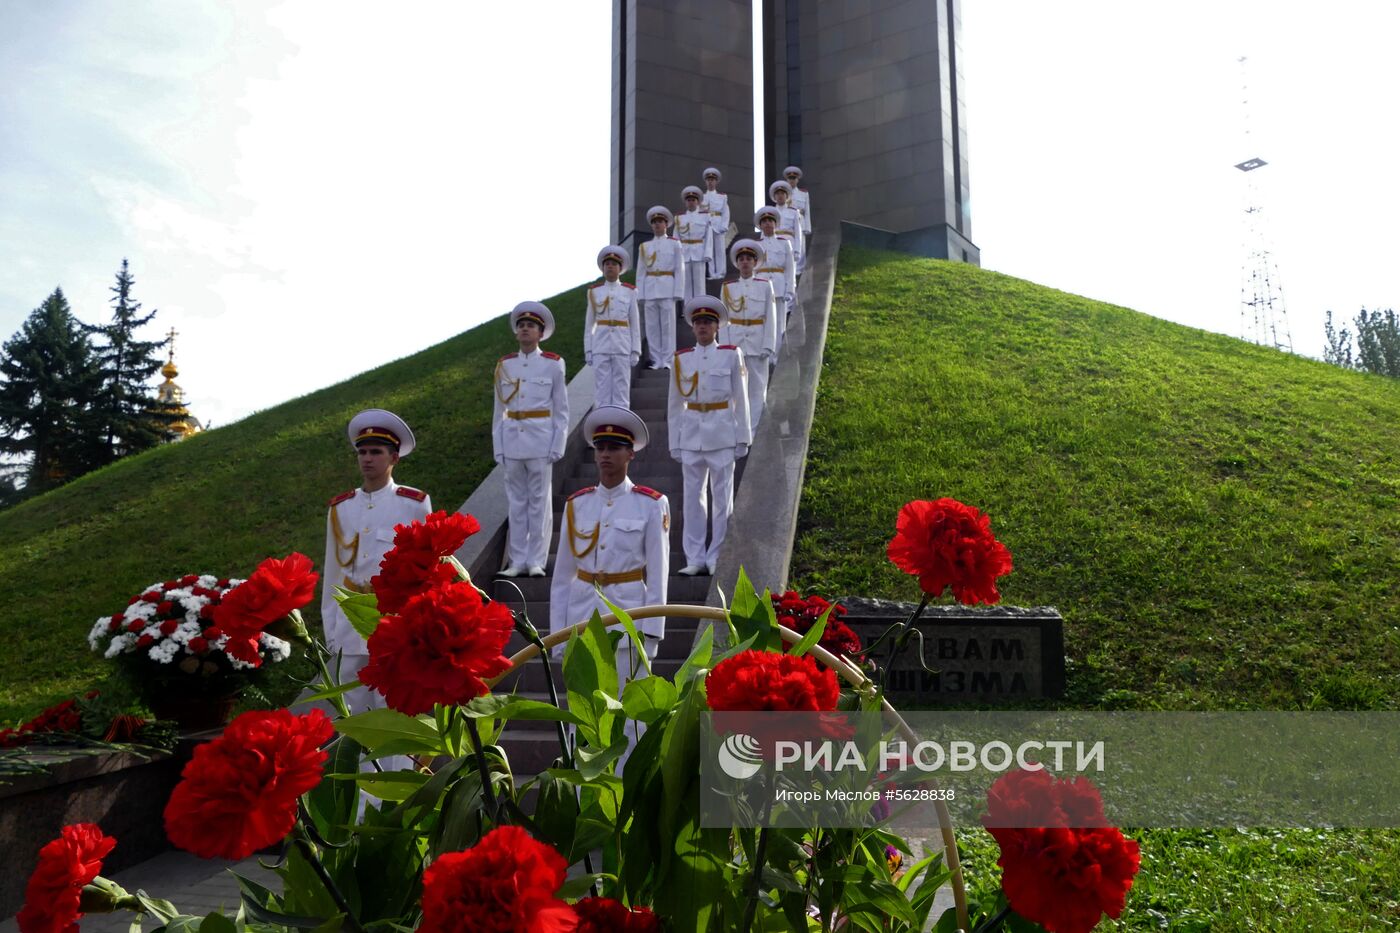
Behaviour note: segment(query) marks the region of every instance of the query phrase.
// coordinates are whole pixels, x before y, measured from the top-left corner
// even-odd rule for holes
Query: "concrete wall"
[[[847,221],[899,234],[906,249],[978,263],[977,248],[972,243],[966,112],[960,63],[960,0],[764,0],[765,78],[768,174],[775,178],[785,164],[799,164],[804,170],[803,184],[812,191],[814,221],[819,225]]]
[[[700,172],[710,164],[723,172],[720,189],[728,194],[732,218],[746,231],[753,211],[753,104],[751,7],[745,0],[614,0],[613,32],[612,175],[613,241],[635,251],[637,241],[652,236],[643,213],[655,203],[679,212],[683,207],[679,191],[688,184],[704,187]]]

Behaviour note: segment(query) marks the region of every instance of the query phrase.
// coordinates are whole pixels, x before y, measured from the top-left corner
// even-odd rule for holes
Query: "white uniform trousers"
[[[630,409],[630,395],[631,369],[629,356],[618,354],[593,354],[593,365],[595,380],[595,406],[612,405]]]
[[[655,368],[669,368],[676,349],[676,327],[677,313],[675,300],[670,298],[648,299],[642,301],[642,313],[644,324],[644,333],[647,344],[647,358],[650,365]]]
[[[364,685],[360,685],[342,695],[351,715],[366,712],[370,710],[387,708],[387,701],[383,695]],[[355,681],[358,677],[358,672],[369,663],[369,654],[341,654],[338,680],[342,683]],[[414,761],[408,756],[386,756],[378,759],[380,769],[386,772],[415,769]],[[339,717],[339,713],[328,699],[312,704],[333,718]],[[380,806],[382,801],[363,791],[360,796],[361,813],[366,805]],[[363,758],[359,770],[367,773],[375,770],[371,759]],[[334,667],[335,659],[330,658],[329,665]]]
[[[767,386],[769,381],[770,369],[769,360],[755,354],[744,356],[748,389],[747,396],[752,431],[756,432],[764,410]]]
[[[710,279],[724,279],[728,271],[726,259],[725,242],[726,231],[715,228],[710,230],[707,240],[707,251],[706,262]]]
[[[551,504],[552,466],[548,458],[516,459],[505,457],[504,461],[505,481],[509,518],[506,550],[509,564],[515,567],[545,567],[547,560],[553,520]]]
[[[712,568],[716,565],[733,509],[734,448],[707,451],[682,450],[683,496],[683,547],[688,565],[698,565]],[[712,524],[710,544],[706,546],[706,521],[708,513]],[[713,492],[712,515],[709,506],[709,495]]]
[[[685,283],[684,295],[686,300],[706,295],[706,263],[701,261],[686,262]]]

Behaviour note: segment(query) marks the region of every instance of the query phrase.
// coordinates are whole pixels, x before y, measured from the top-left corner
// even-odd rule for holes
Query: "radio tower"
[[[1241,275],[1241,331],[1244,339],[1287,352],[1293,351],[1281,279],[1277,263],[1271,251],[1263,213],[1262,198],[1255,173],[1269,163],[1256,156],[1234,165],[1245,177],[1244,200],[1245,225],[1244,258]],[[1246,152],[1252,147],[1246,56],[1238,59],[1241,67],[1242,99]]]

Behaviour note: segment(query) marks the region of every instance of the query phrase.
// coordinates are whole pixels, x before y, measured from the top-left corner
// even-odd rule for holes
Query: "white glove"
[[[735,447],[735,459],[741,459],[747,456],[749,445],[745,444],[740,444]]]
[[[494,458],[496,465],[503,465],[504,457],[498,454]]]
[[[585,354],[585,359],[586,365],[590,366],[594,366],[593,354],[590,352]]]
[[[556,463],[562,458],[563,454],[561,453],[551,453],[549,457],[549,462],[552,464]]]
[[[640,354],[634,353],[629,355],[629,367],[634,367],[638,365],[640,358]]]
[[[670,455],[672,459],[679,462],[682,458],[681,451],[678,449],[670,449]]]

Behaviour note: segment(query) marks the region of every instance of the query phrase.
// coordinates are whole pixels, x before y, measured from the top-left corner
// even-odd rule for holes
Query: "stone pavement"
[[[231,916],[237,910],[240,899],[239,885],[229,869],[280,892],[280,881],[274,873],[262,868],[256,856],[240,862],[202,859],[184,852],[169,851],[109,877],[131,892],[143,889],[149,895],[171,901],[182,913],[203,916],[217,909]],[[111,914],[87,914],[78,922],[82,933],[127,933],[134,914],[123,911]],[[13,917],[0,922],[0,933],[17,933],[18,927]],[[155,929],[156,921],[147,918],[145,929]]]

